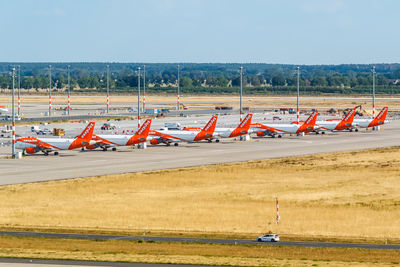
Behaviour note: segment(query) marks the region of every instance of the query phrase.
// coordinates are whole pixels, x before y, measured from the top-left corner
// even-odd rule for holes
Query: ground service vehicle
[[[279,240],[279,236],[275,234],[266,234],[263,236],[261,236],[257,238],[257,241],[260,242],[278,242]]]

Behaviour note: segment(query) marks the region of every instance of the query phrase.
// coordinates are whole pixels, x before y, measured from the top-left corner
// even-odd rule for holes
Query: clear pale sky
[[[0,61],[25,62],[67,61],[72,62],[230,62],[244,63],[249,62],[303,64],[382,63],[400,62],[400,1],[394,0],[143,0],[18,0],[5,1],[0,2],[1,28]]]

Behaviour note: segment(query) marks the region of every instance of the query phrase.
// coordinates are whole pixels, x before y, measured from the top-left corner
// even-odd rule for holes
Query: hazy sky
[[[400,62],[400,1],[394,0],[185,0],[19,0],[9,1],[3,0],[0,4],[1,28],[0,61],[30,61],[41,62],[45,61],[114,62],[247,62],[309,64],[374,63]]]

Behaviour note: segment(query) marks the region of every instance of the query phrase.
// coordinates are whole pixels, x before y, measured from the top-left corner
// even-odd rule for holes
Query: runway
[[[20,160],[0,159],[1,174],[0,179],[0,185],[14,184],[83,177],[92,176],[166,169],[253,160],[257,160],[309,154],[334,152],[395,146],[400,145],[400,121],[393,121],[389,124],[384,126],[381,131],[365,131],[364,129],[359,132],[328,133],[324,135],[288,136],[273,139],[268,137],[258,138],[245,142],[225,139],[219,143],[203,143],[182,144],[178,147],[168,147],[161,145],[143,150],[126,147],[119,147],[117,151],[83,151],[61,151],[60,156],[44,156],[40,154],[32,155]],[[0,156],[9,153],[9,147],[0,147]]]
[[[145,241],[168,242],[193,243],[218,244],[231,245],[257,245],[280,246],[314,247],[321,248],[346,248],[369,249],[393,249],[400,250],[400,245],[369,244],[357,243],[342,243],[320,242],[289,241],[271,242],[258,242],[255,240],[227,239],[218,239],[196,238],[174,237],[137,236],[109,235],[81,234],[46,233],[34,232],[22,232],[0,231],[0,235],[13,236],[52,238],[73,239],[100,240],[141,240]]]

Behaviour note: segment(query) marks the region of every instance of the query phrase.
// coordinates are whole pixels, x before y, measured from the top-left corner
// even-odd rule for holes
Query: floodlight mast
[[[373,90],[372,95],[373,93],[372,97],[374,98],[372,98],[373,102],[373,119],[375,119],[375,74],[376,74],[375,70],[375,66],[372,67],[373,83]]]
[[[146,106],[145,108],[146,102],[146,75],[145,77],[146,73],[146,65],[143,65],[143,105],[142,103],[143,107],[143,112],[146,112]]]
[[[177,87],[177,110],[180,110],[180,65],[178,65],[177,68],[178,71],[177,84],[178,82]]]
[[[138,128],[140,128],[140,72],[141,68],[139,66],[138,69],[138,103],[137,107],[138,119]]]
[[[298,65],[297,70],[297,122],[299,125],[299,86],[300,72],[300,68]]]
[[[21,115],[21,101],[20,97],[21,83],[20,65],[18,65],[18,117],[22,116]]]
[[[13,67],[12,70],[12,158],[16,158],[15,149],[15,91],[14,93],[15,85],[15,67]]]
[[[106,105],[106,111],[108,115],[109,111],[109,65],[107,65],[106,76],[107,74],[106,80],[107,78],[107,90]]]
[[[51,80],[51,65],[49,65],[49,112],[48,112],[49,114],[47,115],[51,116],[52,107],[51,92],[52,81]]]
[[[70,101],[70,65],[68,65],[67,68],[68,75],[67,79],[68,85],[67,84],[68,89],[68,93],[67,106],[67,114],[70,115],[70,108],[71,110]]]
[[[241,65],[240,70],[240,121],[242,121],[243,114],[242,105],[242,99],[243,83],[243,68]]]

